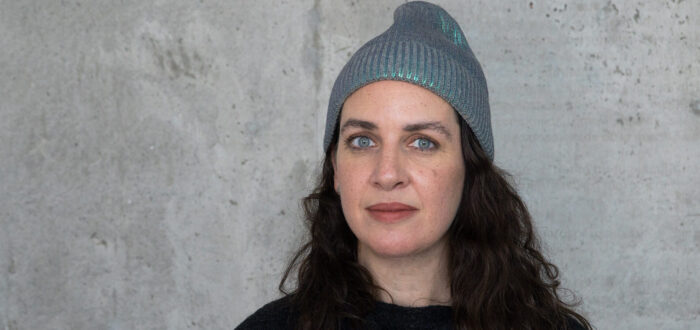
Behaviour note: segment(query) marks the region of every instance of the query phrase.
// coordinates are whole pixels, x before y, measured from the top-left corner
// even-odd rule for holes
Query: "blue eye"
[[[356,136],[358,137],[351,138],[350,142],[353,147],[360,148],[367,148],[375,145],[373,141],[369,138],[365,136]]]
[[[432,149],[434,149],[435,145],[433,142],[428,139],[424,138],[418,138],[410,145],[412,145],[418,148],[419,150],[424,151],[428,151]]]

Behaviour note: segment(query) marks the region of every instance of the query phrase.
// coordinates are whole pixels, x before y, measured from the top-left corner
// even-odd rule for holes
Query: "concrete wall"
[[[401,1],[175,1],[0,1],[0,329],[112,329],[157,328],[230,329],[264,303],[278,296],[276,286],[286,261],[302,234],[298,200],[305,195],[319,166],[326,101],[334,78],[354,50],[390,25],[393,10]],[[512,171],[554,262],[561,267],[564,286],[573,289],[584,301],[580,309],[600,329],[700,329],[700,15],[700,2],[693,0],[643,1],[445,1],[438,2],[456,17],[483,66],[490,88],[497,165]]]

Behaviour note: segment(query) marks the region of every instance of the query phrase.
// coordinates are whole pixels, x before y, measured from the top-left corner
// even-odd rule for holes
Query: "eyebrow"
[[[412,132],[423,130],[432,130],[444,135],[447,139],[451,139],[451,134],[440,122],[436,121],[429,122],[424,122],[409,124],[403,127],[403,131]],[[354,127],[360,128],[368,130],[377,130],[377,125],[371,122],[362,120],[354,119],[350,118],[342,126],[340,131],[341,135],[347,128]]]

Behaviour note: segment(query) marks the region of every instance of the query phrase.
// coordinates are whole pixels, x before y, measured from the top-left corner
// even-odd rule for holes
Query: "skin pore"
[[[456,213],[461,197],[465,174],[459,130],[459,117],[450,105],[431,91],[409,83],[397,81],[379,81],[360,88],[345,101],[341,114],[338,146],[332,157],[335,187],[340,196],[343,212],[350,228],[358,239],[358,262],[369,270],[376,284],[386,290],[376,298],[382,301],[405,306],[449,305],[451,300],[447,264],[446,233]],[[400,203],[413,209],[409,214],[395,220],[383,220],[370,210],[381,203]]]

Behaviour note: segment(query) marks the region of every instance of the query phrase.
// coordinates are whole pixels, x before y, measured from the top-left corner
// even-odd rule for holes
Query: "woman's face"
[[[412,256],[435,249],[442,251],[446,238],[446,233],[455,215],[461,198],[465,174],[464,164],[462,156],[458,116],[448,103],[428,90],[409,83],[394,81],[379,81],[363,87],[348,97],[341,112],[338,146],[333,158],[335,188],[339,193],[344,214],[349,226],[358,239],[359,250],[385,257]]]

